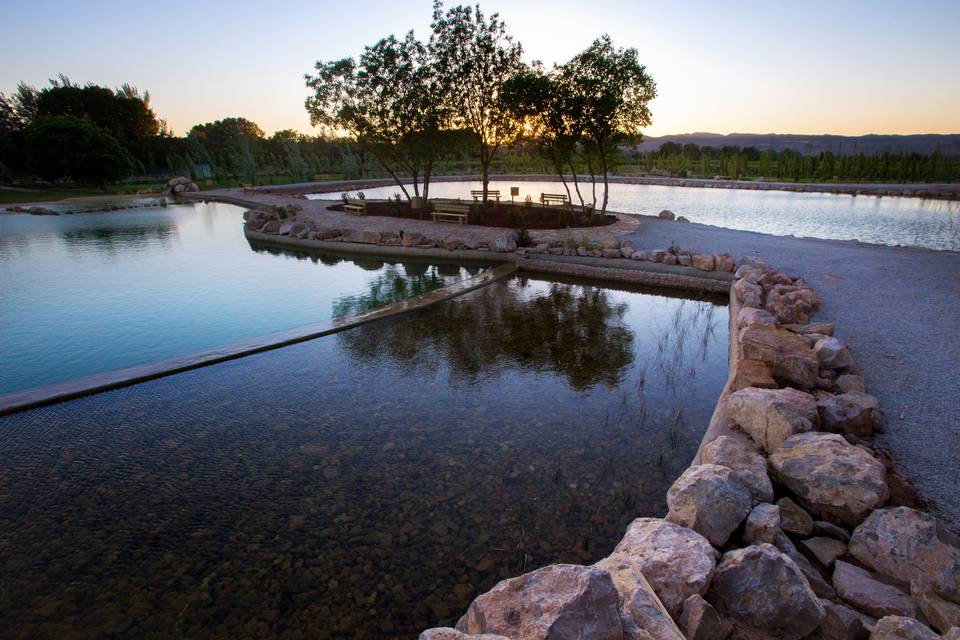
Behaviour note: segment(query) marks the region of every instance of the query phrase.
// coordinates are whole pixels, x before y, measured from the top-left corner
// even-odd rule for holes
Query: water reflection
[[[166,246],[176,235],[177,227],[173,220],[159,220],[155,223],[148,225],[94,226],[82,228],[68,228],[61,233],[60,238],[68,250],[78,250],[82,253],[91,251],[114,253],[118,251],[141,250],[154,245]]]

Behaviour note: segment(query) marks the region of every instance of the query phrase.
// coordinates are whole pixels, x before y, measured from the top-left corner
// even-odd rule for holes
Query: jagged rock
[[[764,542],[773,544],[782,533],[780,522],[780,510],[778,506],[768,503],[761,503],[753,508],[747,518],[743,538],[745,542],[751,543]]]
[[[639,569],[639,563],[633,560],[630,556],[615,554],[593,565],[608,572],[620,597],[620,615],[624,640],[684,640],[683,635]]]
[[[405,247],[415,247],[426,243],[427,239],[423,234],[415,232],[404,232],[402,235],[401,245]]]
[[[692,595],[705,593],[716,566],[716,552],[707,539],[690,529],[656,518],[637,518],[628,528],[623,538],[613,553],[627,555],[638,564],[640,570],[671,615],[675,619],[679,616],[684,600]]]
[[[380,244],[381,239],[380,233],[374,231],[360,230],[353,230],[348,237],[348,242],[371,244]]]
[[[960,627],[960,605],[941,598],[936,593],[930,586],[914,579],[911,583],[911,595],[913,600],[919,608],[928,622],[941,633],[947,633],[951,628]]]
[[[766,470],[767,466],[765,457],[757,450],[753,441],[745,435],[740,433],[722,436],[705,445],[702,454],[702,463],[725,466],[733,470],[738,478],[751,493],[754,502],[770,502],[773,498],[773,487]]]
[[[789,533],[800,536],[807,536],[813,531],[813,519],[805,510],[788,497],[784,497],[777,502],[780,509],[780,525],[783,530]]]
[[[722,619],[713,607],[699,595],[692,595],[684,602],[679,624],[687,640],[725,640],[730,634],[732,630],[731,625]]]
[[[832,336],[835,329],[835,323],[809,323],[807,324],[795,324],[787,325],[784,327],[800,335],[812,334],[821,334],[827,336]]]
[[[831,537],[814,537],[802,541],[801,544],[812,553],[820,564],[826,568],[831,567],[835,561],[847,551],[847,547],[846,543]]]
[[[812,533],[819,536],[828,536],[848,544],[850,540],[850,534],[844,529],[832,523],[821,521],[814,521]]]
[[[851,445],[839,435],[813,432],[796,435],[787,439],[769,458],[774,478],[784,485],[796,496],[803,507],[821,518],[849,526],[857,525],[875,508],[884,502],[888,495],[884,465],[862,449]]]
[[[763,389],[775,389],[779,386],[773,377],[770,367],[766,364],[758,360],[741,360],[737,365],[732,385],[732,389],[735,391],[751,387]]]
[[[776,288],[771,288],[767,294],[764,308],[776,317],[782,324],[799,323],[805,323],[809,321],[811,312],[813,308],[806,299],[796,297],[796,291],[785,293],[781,290]]]
[[[766,310],[746,306],[741,308],[737,315],[736,324],[738,331],[742,331],[745,327],[757,324],[767,325],[777,327],[777,320]]]
[[[704,271],[714,271],[715,267],[715,256],[712,254],[698,254],[692,256],[692,267]]]
[[[864,393],[866,392],[866,387],[864,379],[861,376],[852,374],[843,374],[838,376],[835,382],[835,386],[843,392],[849,392],[854,391]]]
[[[870,636],[870,640],[938,640],[939,636],[918,621],[909,617],[896,616],[890,615],[879,620]]]
[[[762,543],[742,549],[737,549],[726,553],[716,571],[706,598],[723,617],[731,619],[736,623],[784,640],[798,640],[809,634],[824,621],[826,613],[822,605],[793,561],[770,544]]]
[[[707,538],[712,544],[718,547],[724,545],[748,514],[753,503],[751,493],[733,470],[728,467],[712,464],[702,464],[688,468],[673,484],[667,493],[668,521],[688,527]]]
[[[825,368],[841,370],[847,369],[853,365],[853,360],[845,343],[834,337],[827,336],[818,340],[814,346],[814,351],[821,365]]]
[[[435,628],[426,630],[421,633],[418,640],[511,640],[505,636],[493,634],[483,634],[479,635],[467,634],[450,627],[444,627],[440,628]]]
[[[740,358],[760,360],[768,364],[775,377],[789,382],[803,389],[811,389],[815,387],[819,372],[819,363],[806,339],[781,328],[758,324],[754,324],[745,328],[740,334],[738,349]]]
[[[840,598],[857,608],[873,616],[880,617],[887,615],[901,615],[911,617],[916,616],[916,606],[909,596],[901,590],[882,582],[869,572],[840,560],[836,560],[833,576],[833,585]]]
[[[728,408],[730,418],[745,431],[749,434],[751,438],[768,452],[773,452],[790,436],[816,429],[819,423],[816,400],[809,394],[791,388],[777,389],[746,388],[729,395]]]
[[[520,576],[502,581],[474,600],[455,628],[462,632],[476,634],[488,633],[504,635],[514,640],[572,640],[586,637],[601,640],[619,640],[623,637],[619,611],[618,593],[608,572],[594,567],[562,564],[548,566]]]
[[[675,220],[675,214],[668,210],[663,210],[658,214],[658,218],[668,220]]]
[[[830,599],[836,598],[836,593],[833,587],[824,578],[821,574],[797,548],[786,534],[781,532],[775,539],[773,544],[793,561],[804,575],[813,591],[818,597]]]
[[[736,281],[733,288],[734,294],[739,302],[746,307],[763,308],[763,290],[761,286],[744,278]]]
[[[960,603],[960,545],[954,535],[942,528],[933,516],[908,507],[899,507],[891,509],[877,509],[854,531],[849,548],[851,555],[863,564],[878,573],[900,583],[908,583],[915,580],[934,589],[942,596],[954,602]]]
[[[825,430],[841,433],[850,433],[859,437],[871,437],[880,417],[879,403],[874,396],[857,391],[849,391],[843,393],[822,398],[817,403],[822,425]]]
[[[867,640],[869,633],[864,626],[859,614],[855,611],[846,606],[826,600],[820,600],[826,611],[825,620],[812,638],[819,640]]]
[[[715,270],[720,272],[733,273],[736,267],[735,259],[731,255],[724,253],[715,254]]]
[[[504,236],[501,236],[491,240],[489,247],[491,252],[499,252],[506,253],[515,251],[517,248],[516,242],[514,238],[508,235]]]

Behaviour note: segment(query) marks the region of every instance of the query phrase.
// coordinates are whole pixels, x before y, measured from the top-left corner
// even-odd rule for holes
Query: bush
[[[518,247],[529,247],[534,245],[531,237],[529,231],[525,228],[521,227],[516,230],[516,243]]]
[[[134,164],[131,156],[108,131],[97,126],[88,120],[69,116],[46,116],[37,119],[26,131],[26,148],[28,160],[32,170],[49,181],[69,179],[81,184],[103,186],[109,182],[115,182],[129,176]]]

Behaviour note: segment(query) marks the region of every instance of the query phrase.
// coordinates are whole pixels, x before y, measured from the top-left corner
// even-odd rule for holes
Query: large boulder
[[[715,254],[715,270],[721,272],[730,273],[734,272],[736,265],[736,261],[730,254],[724,253]]]
[[[778,323],[774,317],[768,312],[762,309],[744,306],[740,310],[737,315],[736,324],[738,331],[742,330],[746,327],[755,324],[762,324],[776,327]]]
[[[785,486],[795,495],[802,506],[820,518],[848,526],[853,526],[859,523],[874,509],[888,498],[888,488],[885,481],[885,467],[862,448],[851,445],[840,435],[813,432],[792,436],[770,456],[770,464],[775,479]]]
[[[620,612],[624,640],[684,640],[683,635],[639,569],[639,564],[629,556],[615,554],[593,565],[608,572],[620,597]]]
[[[812,395],[792,388],[778,389],[744,388],[729,395],[728,406],[729,417],[738,425],[759,445],[768,452],[772,452],[781,446],[786,439],[796,434],[815,430],[819,423],[816,400]]]
[[[758,360],[741,360],[737,364],[732,385],[733,391],[738,391],[742,389],[752,387],[766,389],[775,389],[780,387],[773,377],[770,367],[766,364]]]
[[[770,544],[761,543],[742,549],[737,549],[726,553],[717,569],[706,599],[725,617],[737,624],[783,640],[799,640],[812,632],[824,621],[826,614],[824,608],[793,561]]]
[[[851,555],[863,564],[878,573],[901,584],[916,581],[922,585],[927,585],[951,601],[960,603],[960,544],[954,535],[941,527],[933,516],[908,507],[898,507],[890,509],[880,509],[871,514],[853,533],[849,547]]]
[[[489,591],[475,599],[457,625],[458,631],[474,634],[490,633],[504,635],[514,640],[578,640],[582,638],[594,638],[598,640],[619,640],[623,638],[619,609],[618,593],[608,572],[594,567],[561,564],[548,566],[526,574],[500,582]]]
[[[941,637],[918,621],[912,618],[899,616],[886,616],[878,621],[871,635],[869,640],[937,640]]]
[[[763,290],[761,286],[745,278],[736,281],[733,288],[734,295],[739,302],[746,307],[753,308],[762,308],[764,299]]]
[[[679,622],[685,636],[686,640],[725,640],[731,633],[732,627],[728,622],[724,621],[710,604],[699,595],[692,595],[684,602],[683,609]]]
[[[623,538],[615,549],[614,554],[629,556],[636,564],[674,620],[680,615],[683,603],[691,595],[705,593],[716,566],[716,552],[707,539],[690,529],[656,518],[637,518],[628,528]]]
[[[712,254],[696,254],[692,256],[692,266],[693,268],[705,271],[715,271],[715,256]]]
[[[840,598],[857,608],[875,617],[890,615],[898,615],[916,617],[916,607],[910,596],[893,586],[882,582],[869,572],[846,562],[838,560],[835,565],[832,582],[835,589]]]
[[[849,391],[836,395],[826,395],[820,398],[817,404],[823,429],[840,433],[848,433],[861,437],[871,437],[880,419],[879,403],[874,396],[856,391]]]
[[[728,467],[712,464],[703,464],[690,467],[676,480],[667,493],[667,504],[669,509],[666,520],[690,528],[704,536],[715,546],[723,546],[747,516],[753,504],[753,498],[749,490],[734,471]]]
[[[740,481],[745,485],[752,495],[755,503],[773,501],[773,488],[767,472],[766,458],[758,451],[754,442],[744,434],[735,432],[730,435],[721,436],[705,445],[702,454],[703,463],[723,466],[732,469]]]
[[[760,324],[753,324],[740,331],[738,349],[740,358],[759,360],[769,365],[774,376],[804,389],[811,389],[815,387],[819,376],[819,363],[810,346],[808,340],[782,328]]]
[[[479,635],[467,634],[450,627],[442,627],[425,630],[421,633],[418,640],[511,640],[505,636],[493,634],[481,634]]]

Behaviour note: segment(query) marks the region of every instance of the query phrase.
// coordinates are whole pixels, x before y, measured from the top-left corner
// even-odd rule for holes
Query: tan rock
[[[819,423],[816,399],[811,395],[792,388],[774,389],[746,388],[729,395],[728,408],[730,418],[746,432],[759,445],[768,452],[773,452],[788,438],[799,433],[815,430]]]
[[[811,389],[815,387],[819,372],[819,363],[808,343],[804,338],[781,328],[757,324],[745,327],[739,336],[738,352],[741,359],[753,359],[763,361],[770,366],[774,377],[784,380],[804,389]]]
[[[883,503],[888,496],[884,466],[867,452],[846,442],[840,435],[813,432],[796,435],[788,439],[769,458],[774,478],[784,485],[793,493],[804,508],[821,518],[849,526],[857,525],[874,509]]]
[[[827,336],[832,336],[835,329],[835,323],[809,323],[807,324],[791,324],[784,327],[798,334],[821,334]]]
[[[747,518],[743,538],[745,542],[752,543],[765,542],[772,545],[783,532],[780,526],[780,510],[778,506],[768,503],[760,503],[753,508]]]
[[[738,331],[742,330],[746,327],[755,324],[762,324],[777,327],[777,320],[768,312],[762,309],[745,306],[741,308],[737,315],[736,324]]]
[[[854,531],[849,548],[851,555],[863,564],[878,573],[900,583],[908,583],[915,580],[935,590],[942,596],[954,602],[960,603],[960,546],[955,536],[941,526],[933,516],[907,507],[899,507],[891,509],[880,509],[874,512]]]
[[[822,367],[832,369],[844,370],[852,366],[853,360],[845,343],[835,337],[829,336],[818,340],[814,346],[814,351]]]
[[[858,391],[856,392],[866,393],[866,388],[865,381],[861,376],[852,374],[843,374],[838,376],[835,382],[836,387],[843,392]]]
[[[752,495],[734,471],[728,467],[712,464],[703,464],[690,467],[676,480],[667,493],[668,521],[687,527],[702,535],[715,546],[722,546],[745,519],[753,503]]]
[[[715,271],[715,256],[712,254],[698,254],[693,256],[692,257],[692,267],[704,271]]]
[[[824,430],[840,433],[849,433],[863,438],[872,436],[875,428],[879,424],[880,418],[879,403],[874,396],[857,391],[849,391],[844,393],[825,397],[817,403],[822,426]]]
[[[833,585],[840,598],[857,608],[873,616],[880,617],[890,615],[916,617],[916,607],[912,599],[900,589],[882,582],[869,572],[846,562],[838,560],[835,564],[833,576]]]
[[[764,299],[763,290],[761,286],[746,279],[741,279],[736,281],[733,288],[734,294],[739,302],[746,307],[762,308]]]
[[[683,602],[691,595],[705,593],[716,566],[716,552],[707,539],[690,529],[656,518],[637,518],[630,526],[615,550],[614,554],[625,554],[638,563],[640,570],[673,618],[677,619],[682,609]]]
[[[943,635],[944,640],[960,640],[960,627],[953,627]]]
[[[614,554],[593,565],[608,572],[620,597],[620,614],[624,640],[684,640],[683,635],[639,569],[639,563],[634,561],[630,556]]]
[[[953,603],[938,596],[932,587],[914,579],[911,584],[911,597],[922,612],[927,621],[942,634],[948,632],[951,628],[960,627],[960,604]]]
[[[735,271],[736,265],[735,260],[731,255],[724,253],[715,254],[715,271],[731,273]]]
[[[732,387],[734,391],[751,387],[766,389],[775,389],[780,387],[772,376],[771,368],[766,364],[758,360],[741,360],[738,364],[735,372]]]
[[[500,634],[515,640],[572,640],[586,637],[601,640],[621,640],[623,636],[620,619],[618,593],[608,572],[597,568],[574,565],[549,565],[536,571],[503,581],[475,599],[457,625],[457,631],[473,634]]]
[[[474,635],[461,632],[453,628],[446,627],[436,628],[426,630],[421,633],[418,640],[511,640],[502,635],[488,634]]]
[[[692,595],[684,602],[682,614],[679,623],[687,640],[724,640],[730,635],[732,628],[728,622],[722,620],[714,608],[699,595]]]
[[[722,617],[730,619],[736,624],[785,640],[798,640],[808,635],[824,621],[826,613],[822,605],[793,561],[770,544],[762,543],[742,549],[737,549],[724,554],[706,597]]]
[[[751,493],[754,502],[770,502],[773,498],[773,488],[767,472],[767,465],[765,457],[758,451],[754,442],[747,435],[737,432],[732,434],[719,437],[705,445],[702,454],[702,463],[719,465],[731,468]]]
[[[878,621],[871,635],[869,640],[938,640],[939,636],[933,632],[929,628],[912,618],[897,616],[886,616]]]
[[[780,525],[783,530],[789,533],[800,536],[807,536],[813,531],[813,519],[805,510],[788,497],[783,497],[777,503],[780,510]]]
[[[832,566],[835,561],[847,551],[847,547],[846,543],[831,537],[814,537],[801,541],[801,544],[814,555],[817,560],[823,567],[828,568]]]
[[[802,553],[796,547],[787,535],[782,533],[775,539],[773,544],[794,562],[807,580],[814,593],[820,598],[835,599],[836,593],[833,587]]]

